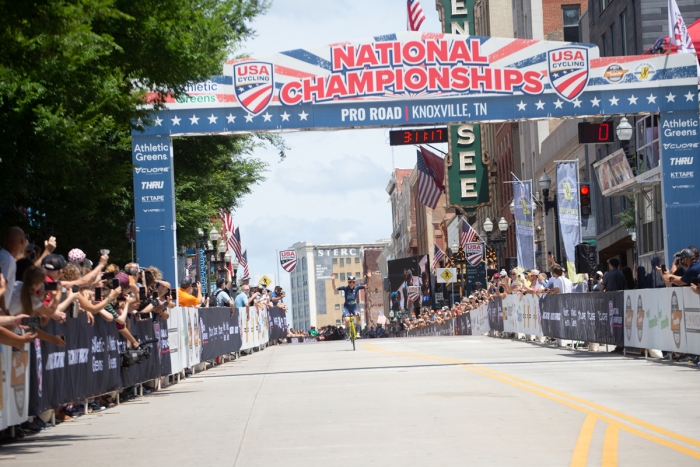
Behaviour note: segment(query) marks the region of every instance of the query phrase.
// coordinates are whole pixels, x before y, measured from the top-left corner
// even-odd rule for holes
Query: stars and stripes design
[[[668,0],[669,41],[671,46],[676,46],[681,53],[691,53],[696,56],[696,50],[694,46],[693,41],[675,0]],[[698,78],[700,81],[700,61],[697,65],[698,74]]]
[[[242,254],[242,248],[241,237],[239,227],[236,228],[231,239],[232,248],[236,255],[236,256],[241,264],[243,263]]]
[[[244,274],[243,277],[250,277],[250,273],[249,268],[247,257],[247,249],[245,252],[244,250],[239,261],[241,266],[243,267]]]
[[[460,233],[460,246],[464,249],[466,249],[468,243],[474,243],[478,236],[477,232],[466,222],[462,221],[462,227]]]
[[[241,252],[240,233],[237,240],[235,236],[236,228],[234,231],[234,225],[232,217],[230,213],[222,210],[220,213],[225,229],[226,233],[226,240],[227,250],[232,250],[235,254],[240,263]],[[229,263],[228,268],[232,275],[233,273],[232,266]]]
[[[478,266],[484,258],[484,243],[468,243],[465,249],[465,253],[468,263],[474,266]]]
[[[434,210],[444,189],[444,160],[426,149],[421,147],[417,154],[418,186],[418,198],[421,203]]]
[[[440,262],[440,261],[444,259],[445,255],[443,251],[439,248],[437,244],[435,244],[434,247],[434,252],[432,264],[432,268],[433,274],[438,267]]]
[[[425,20],[425,16],[424,14],[419,0],[407,0],[408,26],[408,31],[418,31],[420,27]]]
[[[265,109],[272,100],[274,88],[274,64],[265,62],[254,62],[246,61],[233,66],[234,78],[239,78],[244,79],[244,84],[235,84],[235,94],[238,101],[242,107],[253,115],[257,115]],[[238,79],[233,82],[238,83]]]
[[[284,270],[290,273],[294,271],[297,265],[297,256],[295,250],[285,250],[280,252],[280,264]]]

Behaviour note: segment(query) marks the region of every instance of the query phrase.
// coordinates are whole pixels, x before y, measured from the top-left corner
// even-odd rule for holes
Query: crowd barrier
[[[275,306],[260,314],[254,307],[248,314],[244,308],[232,312],[230,308],[195,308],[177,307],[170,310],[170,317],[167,321],[155,320],[132,321],[129,327],[132,334],[141,341],[155,339],[150,358],[129,367],[122,367],[120,355],[126,350],[126,344],[114,324],[98,318],[93,325],[89,325],[84,314],[67,319],[65,323],[50,322],[41,329],[52,334],[65,336],[66,344],[63,348],[37,339],[20,351],[7,346],[0,346],[0,361],[2,376],[0,404],[0,429],[22,424],[29,417],[64,404],[73,403],[181,372],[198,364],[234,352],[245,351],[265,346],[269,341],[284,338],[287,325],[285,312]]]

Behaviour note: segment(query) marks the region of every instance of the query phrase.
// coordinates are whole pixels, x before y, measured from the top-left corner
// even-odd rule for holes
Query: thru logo
[[[568,101],[573,100],[581,94],[586,86],[589,75],[589,68],[588,49],[581,47],[567,47],[548,51],[548,73],[551,84],[557,94]]]
[[[143,190],[160,189],[162,189],[164,185],[164,181],[142,181],[141,184]]]
[[[272,100],[274,88],[273,66],[271,63],[261,62],[246,61],[233,66],[235,96],[242,107],[253,115],[257,115],[264,111]]]

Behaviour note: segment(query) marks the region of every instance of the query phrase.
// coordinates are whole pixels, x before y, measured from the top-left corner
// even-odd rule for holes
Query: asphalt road
[[[354,353],[348,341],[276,346],[200,374],[164,390],[95,415],[87,415],[0,449],[0,465],[103,466],[119,465],[218,466],[431,466],[454,465],[623,466],[700,465],[700,436],[699,371],[689,365],[610,354],[566,350],[529,343],[485,337],[437,337],[362,341]]]

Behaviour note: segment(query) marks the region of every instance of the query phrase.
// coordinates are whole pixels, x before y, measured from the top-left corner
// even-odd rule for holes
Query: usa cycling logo
[[[253,115],[257,115],[264,111],[272,100],[274,85],[274,68],[273,64],[266,62],[246,61],[233,66],[235,95],[242,107]]]
[[[589,68],[588,49],[581,47],[566,47],[548,51],[548,75],[553,88],[557,94],[568,101],[576,99],[583,91],[587,83],[589,75]]]

